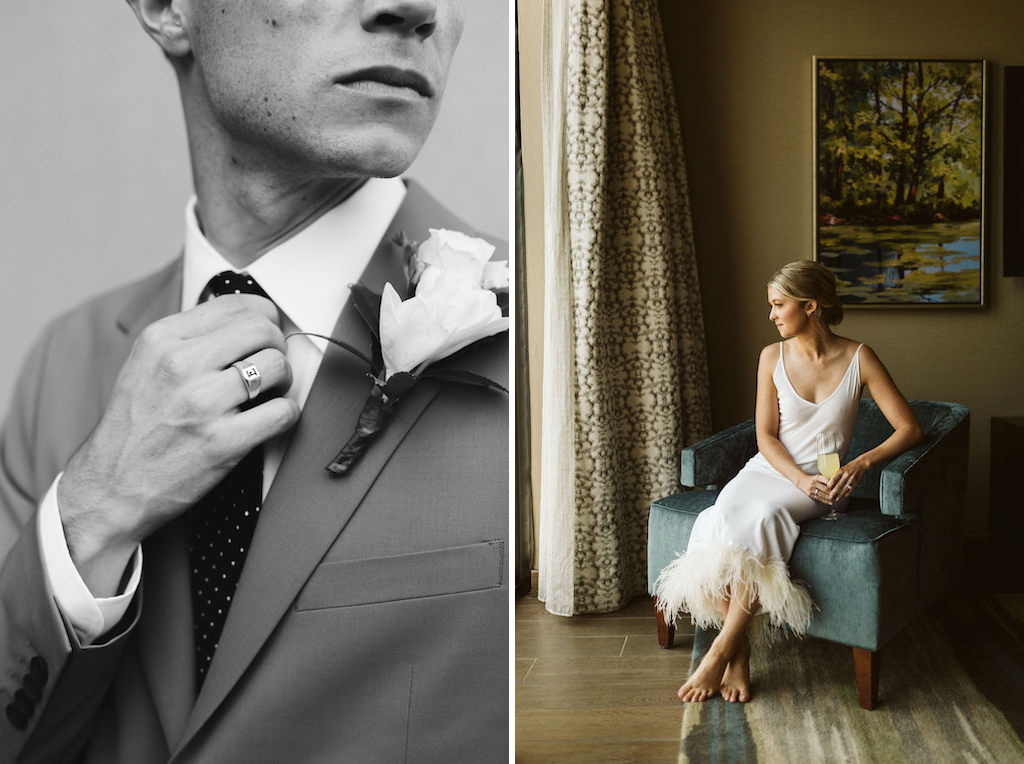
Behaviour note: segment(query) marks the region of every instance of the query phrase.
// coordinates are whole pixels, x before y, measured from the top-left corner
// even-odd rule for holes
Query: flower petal
[[[419,367],[423,367],[448,356],[479,340],[507,330],[510,320],[502,315],[494,293],[487,290],[477,290],[472,292],[447,293],[445,301],[435,300],[432,308],[442,320],[447,332],[447,337],[444,345],[425,357]]]
[[[415,297],[403,302],[392,285],[387,283],[382,294],[380,328],[382,354],[385,366],[385,379],[400,371],[410,372],[432,353],[436,353],[444,344],[448,336],[448,330],[432,316],[431,307],[421,299]]]
[[[416,282],[416,293],[420,294],[431,290],[435,281],[429,275],[432,270],[438,269],[458,279],[463,290],[480,289],[485,266],[496,248],[483,239],[472,237],[460,232],[443,229],[430,229],[430,236],[419,248],[413,260],[412,271],[418,278]]]
[[[506,290],[509,288],[510,276],[509,263],[507,259],[502,261],[488,262],[484,267],[481,286],[483,289],[494,290]]]

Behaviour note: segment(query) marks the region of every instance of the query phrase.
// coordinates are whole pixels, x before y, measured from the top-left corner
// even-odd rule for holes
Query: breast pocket
[[[299,596],[295,608],[299,611],[364,605],[475,591],[501,587],[504,570],[504,541],[496,540],[469,545],[393,556],[324,563],[316,569]]]

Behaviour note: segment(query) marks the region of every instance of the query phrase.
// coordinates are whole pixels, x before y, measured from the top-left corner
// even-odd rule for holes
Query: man
[[[49,328],[26,363],[0,443],[0,699],[0,760],[117,762],[498,761],[507,759],[507,397],[492,390],[423,379],[401,397],[384,427],[346,475],[337,478],[323,469],[353,431],[374,384],[364,359],[303,333],[329,335],[370,356],[372,335],[346,285],[357,282],[379,295],[387,283],[405,289],[406,240],[426,240],[429,228],[467,229],[420,189],[393,179],[411,163],[432,125],[462,22],[458,3],[446,0],[219,0],[128,0],[141,23],[176,69],[185,114],[196,194],[187,215],[184,256],[160,272],[72,311]],[[439,363],[507,383],[507,345],[502,334]]]

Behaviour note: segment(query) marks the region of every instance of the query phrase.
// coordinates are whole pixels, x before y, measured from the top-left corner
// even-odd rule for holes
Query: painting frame
[[[981,58],[899,58],[814,55],[812,70],[813,114],[813,258],[835,272],[838,291],[846,309],[889,308],[966,309],[987,307],[987,151],[989,62]]]

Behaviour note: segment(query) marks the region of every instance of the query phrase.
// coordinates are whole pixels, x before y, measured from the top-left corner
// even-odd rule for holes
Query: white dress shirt
[[[350,293],[349,285],[357,281],[399,208],[405,194],[405,186],[399,179],[371,179],[348,199],[261,256],[246,269],[281,310],[283,333],[308,332],[329,336]],[[134,595],[141,577],[142,555],[140,546],[131,560],[131,573],[122,593],[112,598],[93,598],[70,557],[56,499],[57,476],[40,505],[38,518],[44,568],[59,609],[73,627],[82,647],[90,644],[122,618]],[[181,309],[193,308],[210,278],[224,270],[237,271],[204,237],[195,215],[195,196],[186,205]],[[325,340],[298,335],[287,340],[287,357],[293,371],[293,383],[286,395],[303,407],[327,345]],[[288,440],[287,434],[266,442],[264,450],[264,498],[276,475]]]

